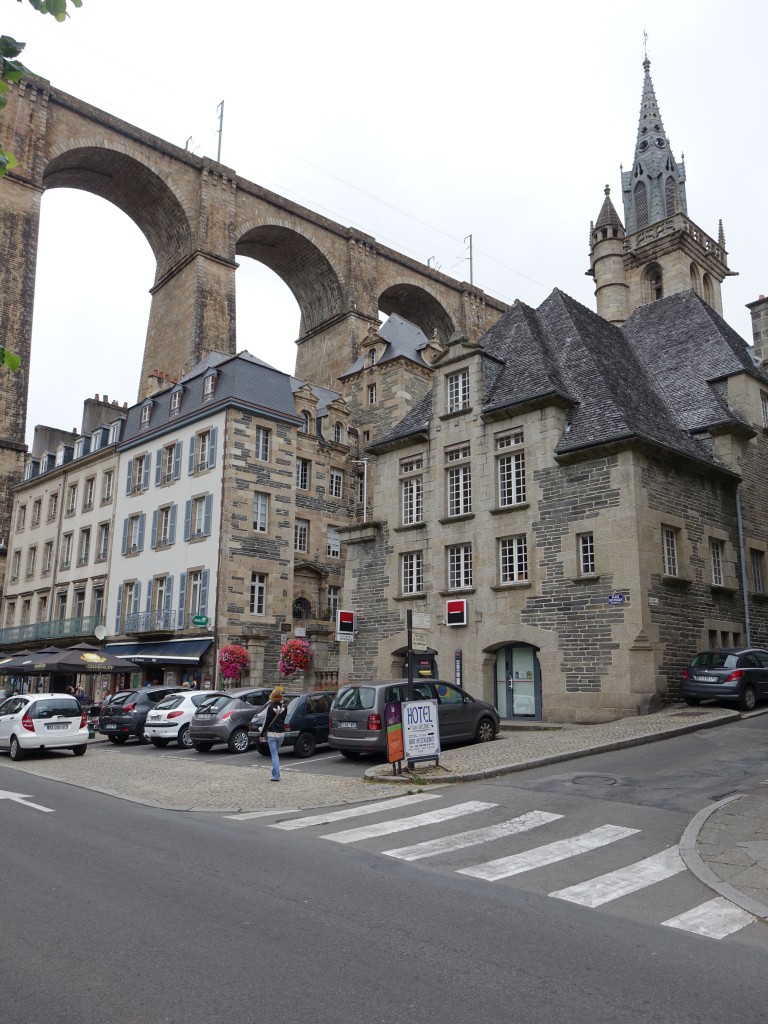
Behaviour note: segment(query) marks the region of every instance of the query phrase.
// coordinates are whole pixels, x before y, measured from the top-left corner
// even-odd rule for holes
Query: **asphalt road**
[[[714,895],[685,871],[596,909],[552,897],[553,891],[638,860],[677,842],[692,813],[714,798],[768,777],[768,716],[728,727],[469,785],[430,789],[416,806],[362,813],[342,821],[311,824],[312,813],[233,817],[159,811],[16,772],[0,761],[0,790],[28,794],[28,802],[0,799],[0,855],[2,867],[1,989],[4,1020],[149,1024],[228,1024],[276,1019],[323,1024],[479,1020],[509,1024],[699,1024],[731,1020],[765,1021],[767,926],[756,921],[719,940],[664,926],[662,922]],[[393,858],[387,852],[535,810],[554,816],[544,829],[548,839],[564,842],[609,824],[628,833],[619,842],[493,882],[460,872],[464,867],[536,847],[543,839],[516,835],[479,848],[411,861]],[[493,804],[472,816],[395,833],[387,831],[424,812],[456,813],[457,804]]]

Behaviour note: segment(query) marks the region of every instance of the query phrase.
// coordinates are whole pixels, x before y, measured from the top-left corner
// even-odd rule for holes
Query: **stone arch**
[[[456,329],[453,319],[438,299],[423,287],[411,283],[403,282],[390,285],[379,295],[378,308],[387,315],[395,313],[419,327],[429,339],[437,331],[438,340],[446,344]]]
[[[689,269],[690,281],[690,286],[697,294],[701,295],[701,284],[699,270],[696,264],[692,262]]]
[[[235,249],[236,255],[251,258],[267,266],[282,279],[294,296],[299,306],[301,317],[300,333],[304,335],[344,311],[344,291],[339,276],[326,255],[308,238],[294,227],[285,224],[273,223],[242,227],[236,242]]]
[[[72,188],[88,192],[108,201],[125,213],[140,229],[149,243],[157,262],[156,280],[160,279],[182,255],[188,253],[192,247],[193,231],[182,202],[161,173],[127,153],[81,139],[52,158],[48,163],[42,177],[43,189]]]
[[[643,301],[647,303],[655,301],[663,297],[664,293],[664,288],[662,268],[659,264],[654,262],[648,265],[643,272]]]

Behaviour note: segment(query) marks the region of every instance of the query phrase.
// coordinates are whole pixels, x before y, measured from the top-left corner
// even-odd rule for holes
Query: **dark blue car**
[[[329,711],[336,691],[312,691],[293,696],[286,694],[283,699],[290,699],[287,710],[285,722],[285,737],[281,750],[292,747],[295,755],[302,758],[311,756],[315,751],[317,744],[327,743],[329,728]],[[251,722],[249,728],[250,743],[265,757],[270,757],[268,745],[259,735],[263,727],[266,712],[261,712]]]

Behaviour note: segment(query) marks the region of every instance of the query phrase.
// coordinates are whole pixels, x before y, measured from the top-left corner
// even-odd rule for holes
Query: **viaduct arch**
[[[378,310],[399,313],[445,343],[456,329],[474,341],[509,307],[465,282],[458,281],[378,243],[372,236],[335,222],[259,186],[214,160],[194,155],[55,88],[41,78],[14,85],[0,116],[0,135],[17,158],[17,166],[0,181],[0,338],[22,356],[22,368],[15,376],[0,370],[0,486],[18,478],[22,466],[41,195],[48,188],[78,188],[108,200],[133,220],[147,238],[157,261],[138,397],[154,391],[152,378],[158,371],[173,377],[184,363],[195,363],[213,350],[235,353],[235,276],[238,256],[258,260],[276,272],[290,288],[300,308],[300,335],[297,341],[296,375],[330,388],[358,356],[360,343],[378,319]],[[0,503],[0,541],[8,535],[9,501]]]

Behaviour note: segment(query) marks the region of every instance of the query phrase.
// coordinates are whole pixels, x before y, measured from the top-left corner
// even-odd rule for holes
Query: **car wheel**
[[[358,759],[361,755],[361,751],[345,750],[341,750],[340,753],[346,758],[352,760]]]
[[[207,752],[211,750],[213,746],[213,742],[203,741],[199,741],[197,742],[193,742],[192,745],[196,751],[201,752]]]
[[[152,738],[151,741],[152,744],[159,748],[166,747],[170,741],[168,738]]]
[[[119,737],[109,734],[106,738],[111,742],[117,744],[119,741]]]
[[[700,703],[700,699],[687,696],[683,698],[686,705],[691,706],[698,706]]]
[[[271,753],[269,749],[268,745],[258,744],[257,749],[258,753],[263,757],[267,758],[271,757]]]
[[[123,735],[111,736],[109,737],[112,741],[120,745],[125,744],[128,739],[128,735],[122,734]]]
[[[248,735],[245,729],[240,728],[233,731],[228,740],[228,748],[231,753],[242,753],[248,750],[249,744]]]
[[[193,745],[189,732],[189,725],[185,725],[180,731],[177,738],[178,746],[184,749],[191,749]]]
[[[304,758],[309,757],[315,752],[316,744],[314,736],[309,732],[301,732],[297,738],[294,745],[294,752],[297,757]]]
[[[491,741],[495,738],[496,732],[494,724],[490,718],[484,717],[478,723],[475,735],[475,739],[478,743]]]
[[[25,756],[25,752],[20,745],[18,739],[15,735],[11,737],[10,744],[10,756],[11,760],[16,761],[22,760]]]
[[[86,752],[87,748],[87,744],[82,744],[72,748],[73,754],[76,756],[83,756]]]
[[[754,710],[756,703],[756,697],[754,687],[748,684],[744,688],[740,697],[738,705],[740,710],[745,711],[749,711]]]

